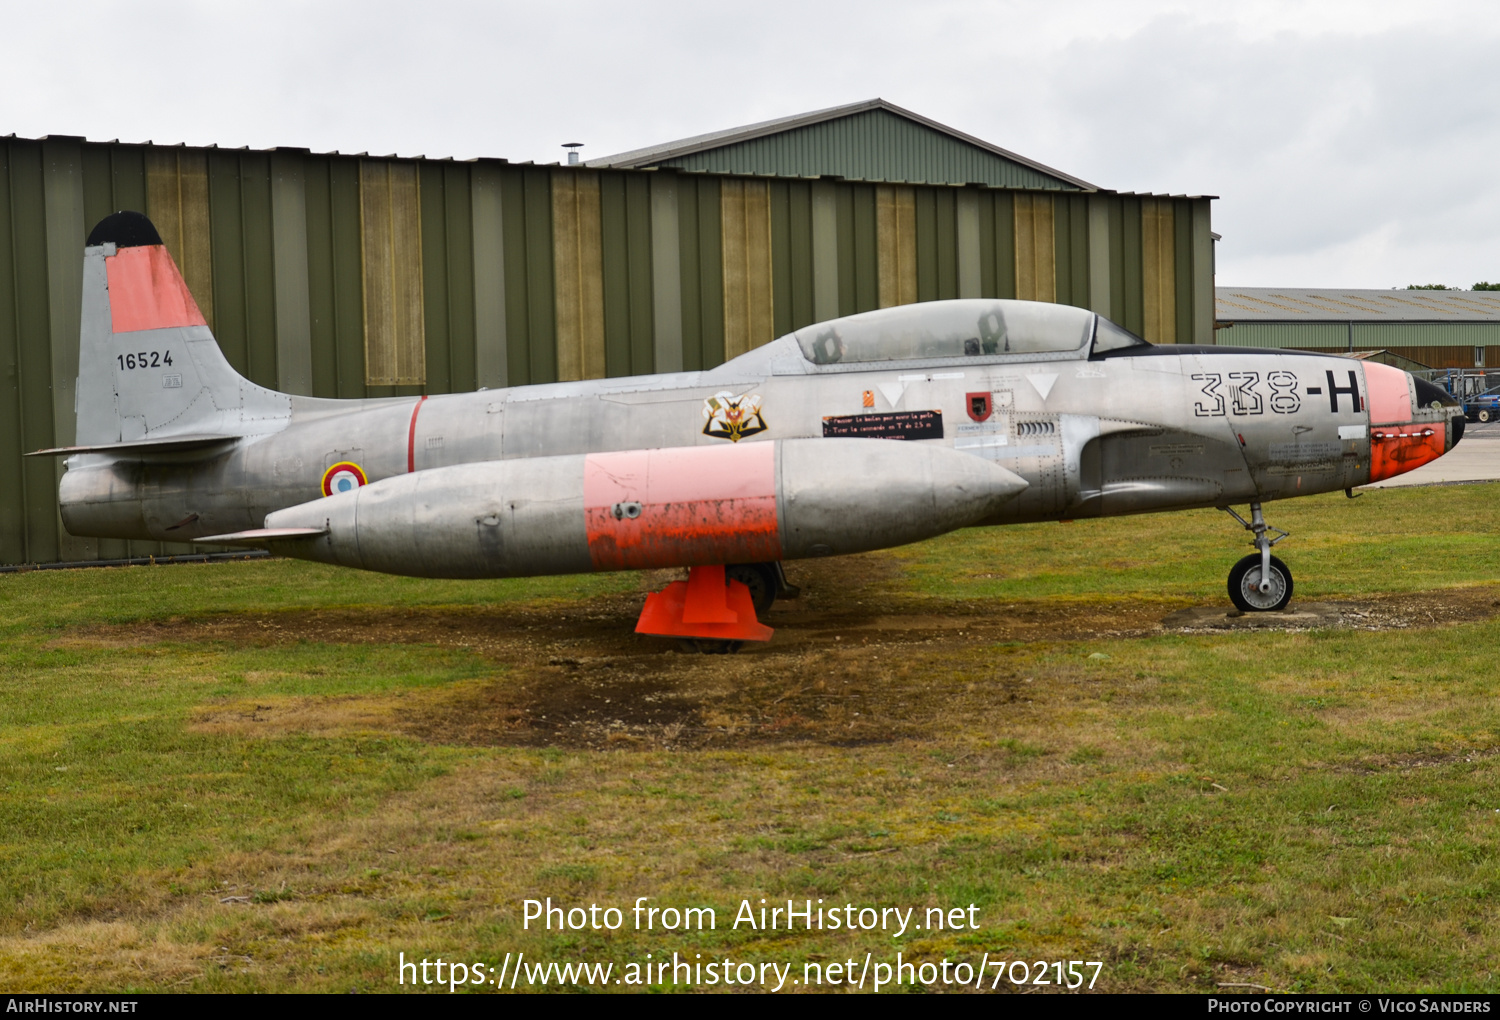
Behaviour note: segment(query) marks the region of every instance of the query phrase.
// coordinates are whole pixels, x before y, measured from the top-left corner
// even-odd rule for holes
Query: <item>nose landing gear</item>
[[[1247,521],[1231,508],[1221,507],[1255,536],[1252,542],[1259,552],[1244,557],[1233,566],[1228,576],[1228,592],[1233,603],[1242,612],[1280,611],[1286,607],[1293,593],[1293,580],[1291,572],[1282,561],[1270,554],[1271,547],[1288,536],[1288,532],[1266,525],[1260,503],[1251,503],[1251,520]]]

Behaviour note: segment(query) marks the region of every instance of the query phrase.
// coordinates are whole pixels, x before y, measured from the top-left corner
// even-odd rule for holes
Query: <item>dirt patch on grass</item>
[[[1378,596],[1356,602],[1334,603],[1344,610],[1347,625],[1362,629],[1377,630],[1416,628],[1485,621],[1500,615],[1500,587],[1484,586]]]
[[[961,601],[916,597],[898,591],[896,565],[877,555],[793,565],[792,577],[804,596],[778,602],[765,618],[777,633],[770,644],[748,646],[736,655],[683,654],[674,640],[636,635],[632,629],[646,590],[660,587],[678,575],[665,570],[642,576],[642,592],[597,597],[581,602],[547,601],[483,608],[354,608],[162,621],[69,634],[62,641],[111,643],[198,642],[264,646],[291,644],[424,644],[470,650],[497,665],[495,676],[429,689],[365,696],[259,698],[202,708],[194,727],[204,732],[247,734],[393,732],[447,744],[612,748],[709,749],[806,742],[844,747],[931,737],[956,712],[964,712],[989,732],[1006,732],[1043,705],[1065,705],[1073,668],[1044,667],[1037,657],[1053,643],[1156,635],[1183,600],[1137,599]],[[1395,595],[1336,605],[1348,626],[1372,629],[1427,626],[1490,619],[1500,607],[1496,588]],[[1127,681],[1117,678],[1118,697],[1132,697]],[[996,647],[1020,647],[1021,655],[997,654]]]
[[[1368,774],[1391,772],[1409,772],[1422,769],[1487,761],[1500,755],[1500,747],[1471,748],[1450,752],[1431,750],[1414,750],[1409,752],[1372,755],[1345,766],[1340,770]]]
[[[219,702],[199,709],[190,728],[196,732],[217,735],[252,735],[266,737],[281,736],[292,733],[323,737],[365,732],[388,732],[395,727],[408,698],[399,695],[387,696],[344,696],[281,698],[274,697],[250,701]]]
[[[398,608],[382,606],[169,619],[75,629],[51,642],[50,647],[128,647],[168,642],[218,642],[235,645],[270,646],[289,643],[366,644],[418,643],[471,648],[483,654],[524,647],[556,649],[577,648],[589,656],[678,652],[676,641],[638,636],[632,632],[645,595],[682,575],[678,571],[653,571],[641,575],[641,591],[576,601],[549,600],[489,607]],[[1179,599],[944,600],[904,594],[892,582],[896,566],[873,555],[794,564],[789,573],[802,590],[800,598],[778,601],[765,620],[778,631],[770,646],[748,645],[742,655],[795,647],[828,646],[845,639],[913,641],[956,636],[1002,641],[1069,640],[1155,633],[1164,614],[1187,603]]]

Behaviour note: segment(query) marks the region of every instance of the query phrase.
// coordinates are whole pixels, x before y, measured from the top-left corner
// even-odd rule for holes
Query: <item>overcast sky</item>
[[[430,155],[556,161],[563,142],[581,141],[587,159],[717,129],[878,96],[1109,189],[1213,195],[1220,285],[1387,287],[1500,279],[1500,4],[1471,2],[1131,2],[1127,0],[1024,2],[821,3],[816,0],[664,3],[251,2],[20,3],[2,0],[7,54],[0,64],[0,134],[73,134],[95,139]]]

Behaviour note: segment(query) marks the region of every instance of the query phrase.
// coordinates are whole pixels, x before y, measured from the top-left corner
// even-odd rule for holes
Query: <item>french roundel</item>
[[[351,491],[367,484],[367,476],[359,465],[352,462],[338,462],[329,467],[322,478],[322,490],[325,496]]]

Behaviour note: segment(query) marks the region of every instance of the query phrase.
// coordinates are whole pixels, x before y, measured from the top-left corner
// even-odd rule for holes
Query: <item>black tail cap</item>
[[[87,245],[92,247],[109,243],[115,244],[117,248],[163,245],[160,236],[153,224],[144,214],[131,211],[119,211],[106,217],[96,225],[88,236]]]

